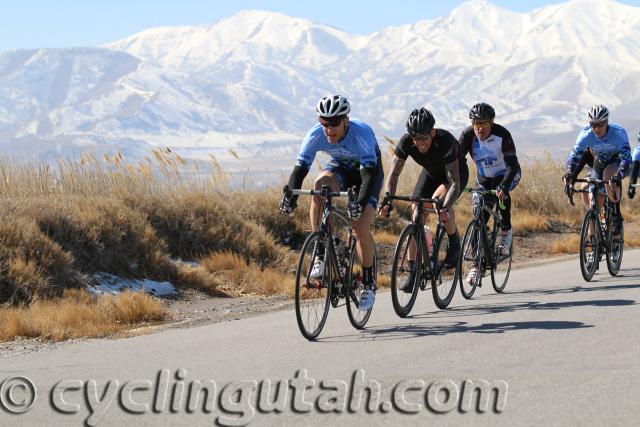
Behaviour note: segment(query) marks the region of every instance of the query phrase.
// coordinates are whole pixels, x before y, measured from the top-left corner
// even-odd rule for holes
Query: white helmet
[[[595,105],[589,110],[588,114],[589,122],[592,123],[601,123],[608,120],[609,114],[609,110],[603,105]]]
[[[350,112],[350,106],[349,102],[346,97],[339,95],[334,95],[332,96],[326,96],[319,100],[316,106],[316,111],[319,116],[327,118],[346,115]]]

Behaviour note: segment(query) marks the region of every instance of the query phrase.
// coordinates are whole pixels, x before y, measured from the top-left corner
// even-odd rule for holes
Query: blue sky
[[[8,49],[21,48],[94,46],[122,38],[154,26],[193,25],[209,24],[245,9],[254,9],[274,11],[331,25],[351,33],[366,34],[377,31],[385,27],[410,23],[423,19],[433,19],[446,14],[464,1],[462,0],[323,0],[318,1],[298,0],[236,0],[216,1],[194,0],[104,0],[100,1],[82,0],[3,0],[0,16],[0,52]],[[489,0],[494,4],[523,13],[548,4],[556,4],[562,1],[528,0],[524,1],[506,0]],[[640,0],[625,0],[620,2],[640,7]]]

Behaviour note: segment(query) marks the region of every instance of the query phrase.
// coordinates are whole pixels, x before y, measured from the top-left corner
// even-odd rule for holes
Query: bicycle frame
[[[384,200],[397,200],[410,202],[416,205],[416,212],[411,219],[411,223],[417,227],[419,235],[416,243],[417,247],[415,257],[418,253],[422,253],[423,259],[429,261],[422,264],[424,269],[426,264],[427,271],[423,271],[427,278],[436,277],[441,272],[434,270],[435,263],[433,258],[429,252],[427,245],[425,244],[426,238],[424,230],[423,213],[435,213],[437,218],[437,224],[435,232],[433,235],[434,240],[439,234],[441,228],[444,228],[439,215],[441,207],[441,201],[437,198],[433,199],[414,196],[392,196],[387,193]],[[424,205],[428,203],[432,204],[434,208],[425,208]]]
[[[484,257],[487,262],[482,264],[487,268],[495,268],[498,260],[494,256],[493,248],[496,240],[499,229],[502,223],[502,216],[497,206],[504,208],[504,204],[502,200],[498,199],[499,201],[493,210],[486,206],[484,196],[489,194],[496,195],[496,190],[482,190],[466,188],[463,191],[479,194],[478,203],[472,204],[472,219],[478,221],[481,226],[480,232],[484,254]],[[493,226],[490,234],[487,233],[486,225],[483,220],[483,212],[489,214],[493,219]]]
[[[569,187],[570,194],[569,197],[570,203],[573,205],[572,193],[588,193],[590,196],[590,206],[585,215],[589,215],[594,218],[601,247],[606,253],[609,249],[608,246],[606,233],[612,216],[611,209],[611,205],[607,194],[599,191],[598,186],[606,181],[593,178],[587,178],[583,179],[577,179],[573,182],[580,183],[585,183],[589,184],[588,189],[575,189],[573,186]],[[603,207],[605,214],[605,225],[607,228],[603,228],[599,213],[600,209],[597,202],[597,194],[601,194],[605,197]]]
[[[352,192],[332,192],[328,186],[323,186],[321,190],[292,190],[292,195],[303,195],[320,196],[324,198],[322,219],[320,225],[321,239],[325,245],[325,262],[329,262],[331,267],[331,275],[338,278],[339,286],[338,290],[341,291],[347,280],[347,274],[340,271],[342,266],[340,265],[333,237],[332,226],[330,219],[332,213],[335,209],[332,203],[332,197],[352,197]],[[346,248],[350,248],[355,238],[352,228],[349,228],[349,237]],[[327,254],[330,258],[326,258]]]

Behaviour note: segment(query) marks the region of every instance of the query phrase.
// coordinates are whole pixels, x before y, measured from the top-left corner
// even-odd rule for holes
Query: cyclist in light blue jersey
[[[363,291],[358,309],[368,311],[374,305],[376,286],[373,276],[374,241],[371,231],[371,227],[384,177],[380,151],[373,131],[370,126],[360,120],[349,118],[350,106],[348,99],[338,94],[321,98],[316,107],[319,123],[310,129],[303,139],[296,163],[287,185],[283,190],[284,194],[280,207],[282,213],[291,214],[297,205],[295,196],[291,196],[291,190],[300,188],[318,152],[325,152],[332,158],[315,180],[314,188],[318,191],[323,185],[327,185],[334,191],[344,191],[352,187],[359,187],[357,200],[349,203],[348,212],[357,240],[357,250],[363,266]],[[318,231],[322,204],[319,196],[314,196],[311,201],[310,220],[313,232]],[[315,261],[310,275],[315,278],[321,278],[324,270],[324,261],[319,256]]]
[[[566,161],[566,173],[563,178],[566,184],[571,185],[577,174],[576,169],[586,149],[590,150],[594,157],[594,166],[590,177],[608,181],[605,185],[606,192],[614,207],[615,214],[612,226],[613,235],[619,235],[622,223],[622,217],[620,209],[621,181],[627,175],[631,162],[631,152],[626,130],[620,126],[609,122],[609,111],[604,105],[595,105],[588,111],[589,126],[584,128],[580,133],[573,148]],[[602,206],[604,201],[603,197],[598,197],[598,205]]]
[[[632,164],[630,176],[630,181],[628,191],[628,195],[630,199],[634,199],[636,188],[632,186],[635,185],[637,181],[638,175],[640,168],[640,131],[637,136],[638,144],[635,148],[632,155]]]

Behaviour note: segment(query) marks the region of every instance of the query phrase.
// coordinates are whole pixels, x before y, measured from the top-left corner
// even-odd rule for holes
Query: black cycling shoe
[[[412,293],[414,288],[416,275],[415,268],[412,268],[409,276],[404,282],[400,288],[403,292],[408,293]]]
[[[612,222],[612,228],[611,226],[612,235],[617,236],[619,236],[621,232],[622,224],[622,216],[620,215],[615,215]]]

